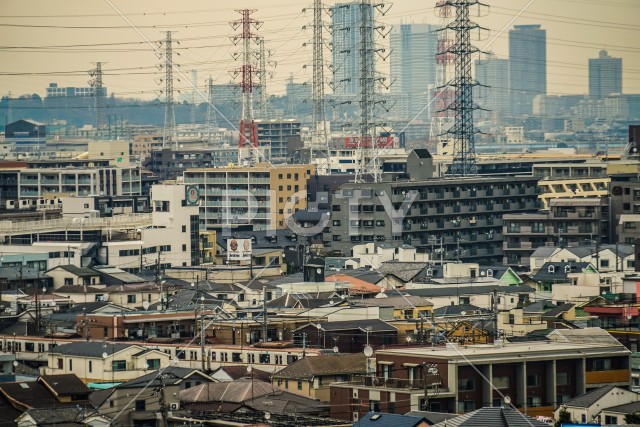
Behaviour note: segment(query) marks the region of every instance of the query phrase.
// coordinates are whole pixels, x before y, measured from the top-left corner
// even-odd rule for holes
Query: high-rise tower
[[[593,58],[589,59],[589,97],[600,98],[606,97],[612,94],[622,94],[622,59],[609,56],[607,50],[601,50],[598,58]]]
[[[390,35],[390,69],[392,82],[391,89],[391,94],[400,102],[393,107],[396,114],[403,118],[410,120],[417,116],[425,122],[428,120],[430,110],[427,106],[431,100],[431,92],[436,82],[436,66],[437,36],[435,31],[441,27],[429,24],[400,24],[392,29]]]
[[[547,65],[546,31],[539,25],[516,25],[509,32],[509,82],[511,97],[511,111],[514,116],[532,115],[533,98],[537,95],[546,94],[547,88],[546,63]]]
[[[478,105],[487,111],[480,112],[479,117],[499,117],[510,112],[510,100],[508,84],[509,76],[509,60],[496,57],[494,54],[490,53],[475,61],[475,79],[483,85],[477,86],[474,95],[474,99]]]

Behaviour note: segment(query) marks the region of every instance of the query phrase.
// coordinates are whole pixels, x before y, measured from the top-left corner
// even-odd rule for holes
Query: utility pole
[[[207,84],[208,91],[207,118],[207,129],[208,131],[207,140],[210,147],[212,143],[215,133],[217,133],[218,127],[216,117],[214,102],[214,89],[213,80],[210,74]]]
[[[201,340],[200,339],[201,348],[202,371],[204,374],[206,367],[205,362],[205,322],[204,309],[205,311],[204,301],[205,299],[203,295],[201,298],[201,332],[200,330]]]
[[[263,341],[266,345],[267,341],[268,327],[268,319],[266,301],[267,303],[266,294],[266,286],[263,286]]]
[[[494,342],[497,338],[498,334],[498,322],[497,318],[498,314],[498,302],[497,289],[494,289],[492,294],[493,296],[492,306],[493,316],[493,324],[494,338]]]
[[[161,311],[164,311],[165,307],[164,300],[164,296],[162,283],[160,273],[160,263],[161,251],[158,251],[155,269],[155,283],[157,288],[159,286],[160,290],[161,304]]]

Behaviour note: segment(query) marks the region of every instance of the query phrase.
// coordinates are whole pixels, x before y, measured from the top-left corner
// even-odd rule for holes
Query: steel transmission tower
[[[89,82],[89,84],[92,89],[92,95],[95,99],[96,121],[97,136],[100,138],[106,128],[105,109],[105,90],[103,83],[102,62],[96,62],[96,67],[88,72],[92,78]]]
[[[255,162],[258,157],[258,147],[257,128],[254,117],[253,92],[255,85],[253,81],[253,74],[260,72],[253,64],[254,48],[251,43],[259,41],[259,37],[252,32],[252,28],[257,30],[261,26],[261,22],[251,18],[251,14],[256,10],[245,9],[236,11],[243,16],[240,20],[233,21],[230,23],[234,31],[241,27],[242,33],[232,36],[231,40],[235,45],[242,41],[242,67],[235,72],[241,74],[242,104],[242,113],[239,132],[239,160],[246,159],[251,159]],[[248,155],[244,154],[248,149],[252,155]]]
[[[276,63],[273,61],[267,59],[272,56],[272,51],[265,48],[265,41],[263,37],[259,37],[258,40],[259,49],[258,53],[259,61],[258,71],[259,77],[259,83],[258,87],[259,95],[259,106],[260,118],[267,119],[271,116],[271,111],[268,94],[267,85],[267,77],[272,78],[273,76],[273,72],[267,72],[267,66],[275,67]]]
[[[312,116],[313,127],[310,151],[311,159],[318,158],[324,159],[316,164],[319,175],[327,175],[331,173],[331,169],[329,163],[329,139],[325,108],[324,75],[324,39],[323,35],[324,27],[323,14],[325,10],[321,0],[314,0],[313,7],[313,37],[312,41],[313,51],[313,58],[312,69],[313,73],[312,88],[313,107]]]
[[[217,133],[218,127],[215,110],[214,103],[214,97],[213,80],[210,75],[207,81],[207,90],[208,98],[206,123],[207,121],[207,141],[210,146],[212,144],[214,135]]]
[[[165,96],[165,113],[162,144],[163,148],[167,145],[173,143],[177,149],[178,143],[174,106],[173,70],[172,31],[166,31],[166,38],[164,42],[165,48],[164,54],[165,60],[164,65],[160,65],[159,68],[165,67],[165,80],[164,78],[165,88],[164,92]],[[161,47],[163,42],[158,42]]]
[[[471,77],[471,55],[478,53],[478,49],[471,44],[471,32],[475,30],[484,30],[469,19],[471,6],[481,7],[485,5],[476,0],[446,0],[437,4],[436,8],[451,8],[455,13],[455,19],[442,29],[445,33],[452,32],[455,36],[454,43],[438,54],[451,54],[454,58],[455,76],[448,82],[448,86],[453,87],[455,93],[454,100],[445,108],[455,112],[453,126],[447,132],[453,137],[453,160],[449,174],[458,176],[477,175],[477,166],[474,139],[475,132],[473,117],[473,111],[478,108],[473,102],[473,87],[479,84]]]
[[[359,106],[360,118],[357,138],[357,164],[355,174],[355,182],[365,182],[367,174],[372,177],[373,182],[379,182],[381,177],[377,133],[378,127],[382,125],[377,118],[377,111],[384,102],[380,98],[375,88],[384,82],[385,78],[378,75],[375,69],[375,57],[385,51],[376,45],[375,36],[376,31],[384,37],[388,32],[384,26],[377,24],[375,17],[376,12],[384,14],[385,10],[385,3],[372,4],[371,0],[361,0],[356,4],[352,4],[351,7],[360,7],[359,38],[359,46],[357,47],[359,59],[359,81],[360,93]],[[383,60],[388,56],[381,56]]]

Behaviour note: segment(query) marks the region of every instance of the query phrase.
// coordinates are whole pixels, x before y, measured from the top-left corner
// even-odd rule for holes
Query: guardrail
[[[31,221],[0,221],[0,234],[14,234],[28,232],[44,232],[58,230],[82,230],[109,229],[132,229],[151,225],[151,214],[146,213],[142,214],[126,214],[105,218],[67,218]]]

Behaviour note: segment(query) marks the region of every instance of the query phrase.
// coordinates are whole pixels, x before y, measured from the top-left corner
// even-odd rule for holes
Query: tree
[[[625,420],[626,424],[640,424],[640,412],[636,412],[634,413],[630,413],[625,415]]]
[[[563,423],[571,423],[571,416],[569,412],[567,411],[566,407],[563,406],[560,410],[558,414],[558,419],[554,425],[554,427],[561,427]]]

